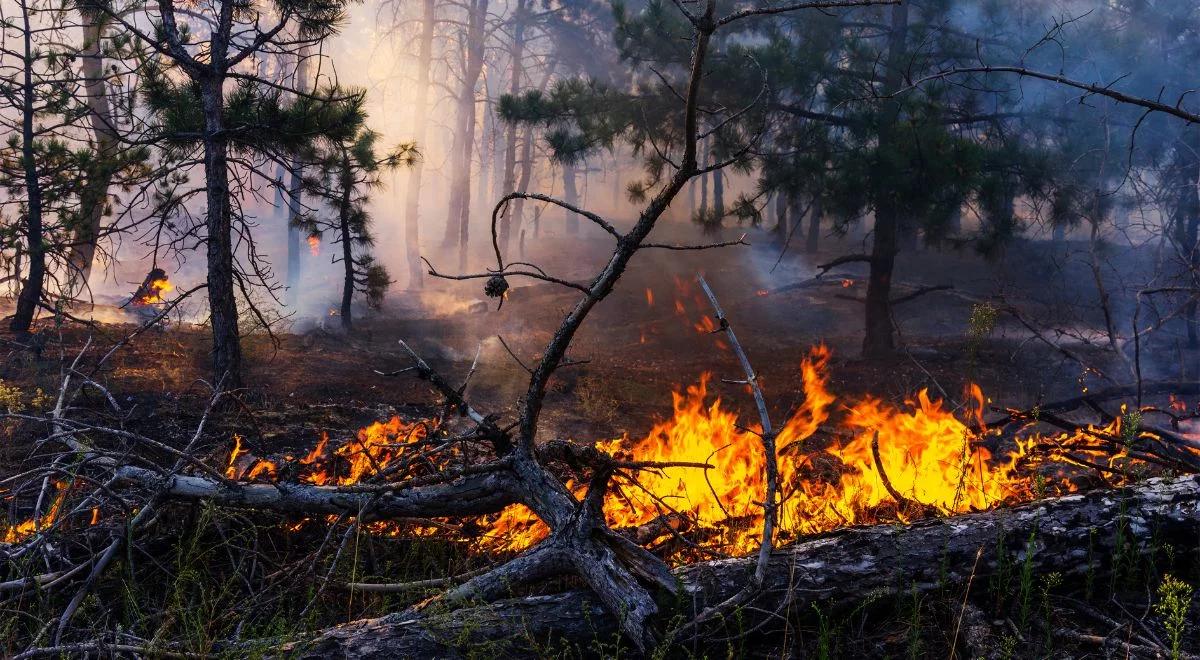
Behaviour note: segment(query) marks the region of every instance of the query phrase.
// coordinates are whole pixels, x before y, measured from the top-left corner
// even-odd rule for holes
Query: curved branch
[[[902,93],[918,87],[924,83],[966,73],[1010,73],[1023,77],[1028,77],[1043,80],[1078,89],[1122,103],[1141,107],[1153,112],[1159,112],[1177,117],[1191,123],[1200,123],[1200,115],[1184,110],[1180,107],[1184,95],[1180,97],[1180,102],[1174,106],[1150,99],[1135,96],[1114,90],[1110,86],[1083,82],[1071,79],[1059,74],[1052,74],[1018,66],[979,66],[977,67],[960,67],[944,71],[921,78],[915,81],[908,87],[896,93]]]

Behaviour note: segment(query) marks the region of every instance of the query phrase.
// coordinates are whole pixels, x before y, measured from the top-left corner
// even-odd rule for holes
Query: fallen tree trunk
[[[496,513],[517,502],[515,481],[509,472],[501,470],[464,476],[446,482],[405,489],[390,490],[380,486],[376,492],[363,492],[363,488],[328,486],[280,482],[272,483],[221,482],[213,478],[185,475],[165,476],[152,470],[123,465],[115,472],[118,482],[142,485],[161,484],[163,496],[175,499],[211,501],[223,505],[302,515],[335,514],[362,515],[373,518],[472,516]]]
[[[1141,549],[1152,537],[1159,547],[1173,542],[1193,549],[1200,541],[1200,475],[1170,480],[1151,480],[1135,486],[1057,498],[1011,508],[919,522],[911,525],[882,525],[844,530],[777,551],[771,556],[762,591],[743,614],[742,625],[749,626],[758,612],[807,612],[813,603],[858,601],[867,596],[931,591],[949,583],[979,583],[981,578],[997,572],[1003,564],[1029,561],[1035,573],[1055,571],[1067,575],[1105,570],[1102,564],[1125,543]],[[554,595],[513,598],[483,606],[438,613],[406,612],[355,622],[324,631],[313,639],[288,646],[285,651],[310,658],[454,657],[483,646],[496,653],[536,654],[552,642],[595,649],[596,643],[615,644],[619,638],[617,623],[590,593],[576,591]],[[755,569],[754,557],[693,564],[675,571],[687,597],[685,616],[732,596],[746,584]]]

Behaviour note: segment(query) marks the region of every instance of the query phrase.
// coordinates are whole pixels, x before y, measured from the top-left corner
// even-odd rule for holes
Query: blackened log
[[[1057,571],[1067,576],[1105,570],[1107,558],[1115,555],[1119,543],[1132,544],[1135,553],[1147,548],[1151,540],[1159,546],[1176,543],[1194,547],[1200,537],[1200,475],[1170,480],[1152,480],[1130,487],[1051,499],[1017,507],[924,521],[910,525],[881,525],[844,530],[776,551],[770,561],[762,591],[742,617],[745,626],[761,611],[772,612],[790,603],[790,612],[807,611],[813,603],[851,603],[870,595],[895,595],[930,592],[947,584],[965,584],[974,571],[973,585],[981,590],[981,579],[997,572],[1001,564],[1028,561],[1036,573]],[[534,656],[552,640],[592,649],[596,643],[613,643],[618,639],[616,623],[593,595],[578,591],[554,595],[516,598],[440,614],[402,613],[328,629],[310,641],[288,647],[285,651],[309,658],[459,657],[483,645],[498,654]],[[686,610],[693,612],[732,596],[749,580],[756,566],[753,557],[693,564],[675,572],[690,599]]]

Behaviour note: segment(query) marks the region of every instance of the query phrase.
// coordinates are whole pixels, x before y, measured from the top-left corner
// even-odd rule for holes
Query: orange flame
[[[306,239],[312,256],[319,256],[320,252],[321,242],[320,236],[311,233]]]
[[[977,385],[968,387],[967,422],[962,421],[924,390],[899,407],[872,397],[840,405],[828,388],[829,350],[822,346],[813,349],[800,367],[806,398],[777,434],[780,486],[780,540],[851,525],[906,520],[928,513],[951,515],[1032,499],[1039,491],[1032,467],[1047,461],[1087,460],[1112,466],[1128,458],[1125,451],[1112,455],[1099,438],[1120,436],[1120,418],[1107,427],[1093,427],[1048,437],[1035,434],[1017,441],[1014,449],[1000,460],[979,443],[989,434],[981,419],[986,400]],[[712,468],[668,467],[640,473],[635,481],[615,482],[604,503],[608,523],[616,529],[651,528],[651,544],[668,542],[678,533],[676,525],[653,524],[683,517],[690,527],[689,536],[697,545],[730,553],[752,552],[760,542],[765,473],[758,427],[742,427],[736,414],[708,397],[709,376],[673,396],[674,417],[654,426],[644,438],[599,442],[596,447],[624,460],[708,464]],[[486,548],[519,551],[544,537],[548,531],[526,508],[513,506],[492,521]],[[1054,492],[1072,492],[1074,484],[1061,475],[1045,483]],[[835,412],[839,419],[833,431],[825,428]]]
[[[169,293],[175,289],[174,285],[166,278],[160,278],[152,281],[141,296],[136,299],[135,303],[139,305],[144,305],[157,304],[165,301],[165,295]]]
[[[1119,468],[1100,475],[1116,486],[1128,471],[1118,469],[1138,460],[1120,446],[1131,444],[1126,435],[1153,437],[1148,432],[1125,433],[1120,416],[1109,424],[1053,435],[1032,434],[1018,438],[1004,454],[994,455],[984,442],[997,436],[982,423],[987,400],[978,386],[969,385],[961,411],[952,410],[924,390],[898,406],[870,396],[857,400],[840,399],[829,390],[830,350],[818,345],[800,363],[804,398],[776,434],[779,481],[779,542],[850,525],[909,521],[922,516],[958,514],[1031,499],[1043,492],[1058,493],[1075,490],[1070,466]],[[639,541],[679,560],[695,556],[697,547],[729,553],[752,552],[760,543],[766,460],[757,426],[741,422],[737,413],[709,394],[710,377],[704,374],[697,383],[673,394],[673,417],[653,426],[642,438],[625,437],[596,443],[597,448],[621,460],[687,464],[637,472],[636,476],[618,472],[606,494],[604,508],[608,523],[617,530],[636,530]],[[287,466],[249,454],[236,434],[224,474],[231,479],[279,479],[282,473],[314,485],[347,486],[372,478],[394,480],[443,468],[415,449],[439,424],[438,420],[407,421],[394,417],[362,428],[352,439],[337,445],[323,432],[317,445],[300,458],[284,457]],[[489,552],[518,552],[546,537],[550,530],[524,505],[515,505],[477,522],[484,530],[471,544]],[[372,521],[365,527],[374,534],[422,537],[452,534],[441,520],[419,525]],[[25,538],[54,521],[62,501],[61,494],[40,521],[29,521],[2,531],[6,543]],[[567,489],[581,497],[587,486],[567,481]],[[687,543],[671,543],[686,533]],[[298,530],[306,521],[288,523]]]
[[[329,436],[323,432],[317,446],[297,461],[288,456],[287,461],[299,465],[302,482],[318,485],[352,485],[377,474],[392,464],[394,460],[400,457],[407,446],[423,440],[431,426],[436,426],[436,422],[419,421],[410,423],[394,416],[386,422],[376,422],[360,430],[353,439],[329,452]],[[233,479],[250,480],[265,478],[276,479],[281,467],[272,460],[250,456],[242,447],[242,438],[234,434],[234,444],[229,457],[226,476]]]
[[[68,486],[60,482],[55,482],[56,493],[48,510],[40,517],[34,517],[3,529],[0,535],[0,543],[11,544],[26,540],[54,523],[58,516],[67,494]]]

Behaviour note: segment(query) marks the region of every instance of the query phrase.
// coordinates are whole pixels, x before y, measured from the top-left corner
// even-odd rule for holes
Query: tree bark
[[[788,210],[789,203],[788,194],[784,191],[779,191],[775,193],[774,202],[771,206],[774,208],[776,240],[782,244],[786,243],[790,229],[789,208]]]
[[[878,131],[877,162],[874,169],[875,192],[874,209],[875,220],[865,308],[865,332],[862,356],[870,358],[886,357],[894,351],[894,332],[890,295],[896,253],[900,210],[888,183],[893,179],[886,151],[893,148],[895,127],[901,106],[894,96],[902,84],[908,26],[908,3],[894,5],[892,11],[883,95],[886,100],[881,111]]]
[[[73,245],[68,256],[72,293],[85,289],[91,272],[103,220],[108,204],[108,190],[114,175],[112,160],[116,155],[118,136],[108,97],[103,67],[102,41],[105,28],[105,14],[82,3],[78,8],[82,23],[84,46],[80,54],[80,64],[97,166],[92,169],[80,199],[81,207],[84,211],[84,224],[76,229]]]
[[[819,248],[821,221],[823,213],[822,203],[819,195],[816,195],[812,201],[809,213],[809,221],[805,247],[807,253],[816,253]]]
[[[419,149],[423,146],[427,131],[428,96],[432,63],[432,44],[436,22],[436,0],[423,0],[422,25],[418,48],[417,79],[413,102],[414,113],[413,138]],[[420,229],[419,208],[425,158],[420,158],[411,167],[407,185],[404,216],[405,220],[405,252],[409,278],[407,286],[411,289],[420,289],[423,284],[424,273],[420,260]]]
[[[712,172],[713,199],[713,216],[712,221],[714,225],[720,226],[725,215],[724,190],[724,179],[723,170],[718,169]],[[714,153],[711,160],[717,163],[717,158]]]
[[[206,188],[207,271],[207,286],[213,342],[212,365],[217,382],[223,379],[226,390],[241,387],[241,354],[234,280],[227,156],[228,145],[223,129],[223,77],[211,72],[200,81],[201,99],[205,123],[204,138],[204,164]]]
[[[1153,480],[1131,487],[1052,499],[1012,508],[924,521],[905,526],[885,525],[849,529],[779,550],[771,555],[760,596],[741,614],[740,625],[749,628],[785,605],[792,612],[808,612],[814,604],[852,606],[866,598],[930,593],[948,584],[977,583],[1007,567],[1027,561],[1035,573],[1059,572],[1068,577],[1107,570],[1114,555],[1152,551],[1172,543],[1191,548],[1200,530],[1200,476],[1172,480]],[[617,621],[591,593],[576,592],[512,598],[483,606],[424,616],[412,611],[347,624],[325,631],[308,643],[291,645],[284,650],[306,658],[459,657],[486,643],[495,653],[535,653],[555,641],[580,645],[616,641]],[[674,572],[687,595],[684,616],[738,593],[755,570],[755,556],[688,565]]]
[[[469,239],[470,191],[470,176],[476,124],[476,87],[482,70],[484,51],[484,25],[487,16],[488,0],[471,0],[468,9],[468,23],[465,41],[467,55],[463,73],[463,79],[457,102],[456,127],[452,151],[453,155],[449,207],[444,245],[449,246],[458,245],[459,268],[464,269]]]
[[[512,39],[509,50],[510,72],[508,95],[515,97],[520,93],[524,70],[524,58],[527,0],[518,0],[513,12],[512,21]],[[506,128],[504,160],[503,194],[507,195],[517,190],[517,147],[519,126],[517,122],[509,122]],[[506,253],[511,243],[513,219],[516,210],[511,203],[501,215],[497,232],[501,250]],[[530,127],[526,129],[527,141],[533,135]],[[522,183],[521,191],[527,185]],[[517,214],[517,223],[521,219]]]
[[[526,126],[522,135],[521,148],[521,153],[519,161],[520,169],[519,181],[517,183],[517,190],[523,192],[528,191],[534,167],[534,155],[533,148],[536,138],[535,127],[531,124]],[[523,222],[524,198],[517,198],[511,205],[511,232],[520,233]],[[546,66],[546,70],[538,90],[544,93],[557,67],[557,60],[552,60]],[[535,224],[535,233],[539,232],[539,227]]]
[[[15,313],[10,323],[10,330],[21,340],[29,336],[33,319],[43,294],[46,266],[42,187],[35,155],[35,83],[33,79],[33,71],[36,55],[33,41],[34,33],[30,20],[30,10],[26,2],[22,0],[19,4],[22,17],[22,34],[24,67],[22,83],[22,153],[24,182],[26,190],[25,234],[28,265],[27,275],[18,297]]]
[[[576,168],[573,162],[564,162],[562,165],[562,172],[564,191],[564,201],[574,206],[579,206],[579,196],[576,184]],[[575,235],[579,233],[579,219],[578,215],[568,210],[563,209],[565,226],[568,234]]]
[[[294,305],[298,302],[301,270],[301,241],[299,228],[295,224],[303,211],[303,165],[298,161],[294,161],[290,170],[287,211],[287,258],[286,281],[289,301]],[[310,72],[307,49],[303,49],[299,52],[295,75],[297,92],[304,93],[309,92]]]
[[[352,329],[352,311],[351,306],[355,285],[355,268],[353,253],[353,243],[350,224],[351,196],[354,185],[349,154],[343,149],[342,159],[341,186],[341,198],[339,206],[339,227],[341,235],[344,276],[343,290],[340,311],[342,328],[348,331]]]

